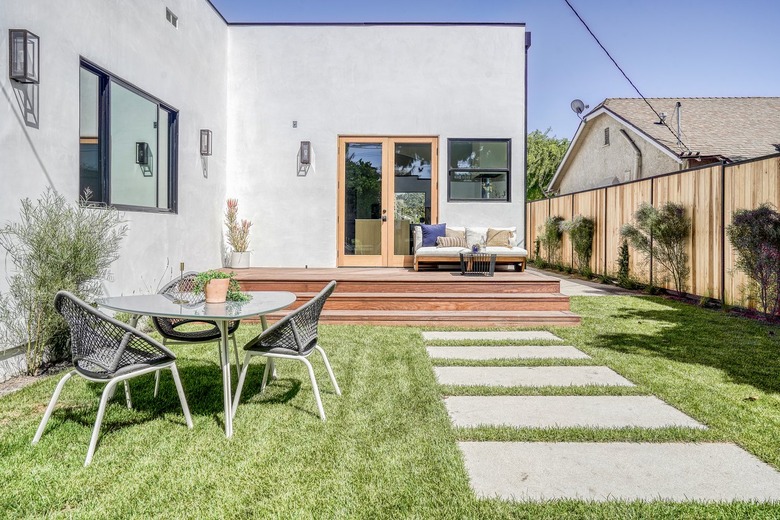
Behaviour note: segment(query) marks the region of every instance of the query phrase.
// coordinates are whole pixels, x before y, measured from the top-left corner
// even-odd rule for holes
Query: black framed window
[[[88,195],[89,201],[103,203],[125,210],[164,212],[176,212],[178,113],[175,109],[139,89],[82,59],[80,69],[80,196]]]
[[[448,201],[493,201],[510,202],[511,168],[511,139],[448,139]]]

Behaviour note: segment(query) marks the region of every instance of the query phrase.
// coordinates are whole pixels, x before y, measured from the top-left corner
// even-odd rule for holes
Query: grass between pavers
[[[235,423],[235,438],[225,440],[222,422],[221,378],[215,345],[177,347],[180,369],[196,427],[187,431],[169,374],[164,375],[160,398],[152,399],[152,376],[132,382],[135,410],[122,407],[121,391],[109,407],[93,465],[82,467],[101,388],[79,380],[69,382],[41,443],[35,448],[29,444],[58,378],[49,378],[0,400],[0,517],[138,517],[247,518],[778,518],[779,504],[685,504],[629,502],[591,503],[567,500],[536,504],[475,499],[456,442],[465,433],[451,427],[441,397],[477,387],[439,387],[417,328],[322,327],[322,339],[345,395],[335,397],[320,361],[314,359],[329,422],[321,424],[302,363],[280,363],[280,378],[259,395],[262,362],[254,361]],[[637,388],[586,387],[579,395],[657,395],[711,427],[708,438],[738,442],[763,459],[776,464],[779,413],[777,387],[766,374],[778,366],[776,343],[764,326],[657,299],[611,298],[573,298],[574,311],[584,316],[583,327],[552,329],[559,335],[641,386]],[[691,328],[716,321],[717,338],[744,337],[754,348],[752,354],[709,352],[710,346],[687,346],[697,338]],[[571,388],[514,389],[494,389],[497,395],[512,391],[530,395],[571,395]],[[590,435],[572,428],[536,432],[542,440]],[[651,347],[655,337],[683,348],[669,353]],[[239,342],[247,340],[256,329],[241,327]],[[752,363],[761,374],[751,383],[751,372],[742,370]],[[666,429],[658,434],[673,441],[677,429]],[[505,431],[477,431],[472,434],[502,435]],[[755,401],[742,401],[743,393],[759,398]],[[683,326],[674,322],[681,315]]]
[[[535,367],[558,366],[594,366],[599,364],[588,358],[510,358],[481,360],[432,358],[432,362],[435,366],[444,367],[452,366],[473,367]]]

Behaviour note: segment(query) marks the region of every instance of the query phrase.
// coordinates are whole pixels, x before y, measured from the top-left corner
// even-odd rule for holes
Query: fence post
[[[604,189],[604,216],[603,220],[604,234],[604,265],[603,276],[608,276],[607,267],[607,237],[608,233],[607,222],[608,211],[607,206],[607,199],[608,189],[606,186]]]
[[[722,304],[725,304],[725,278],[725,231],[726,227],[725,216],[725,200],[726,196],[725,189],[725,174],[726,168],[725,161],[721,161],[721,177],[720,181],[721,201],[721,227],[720,231],[721,235],[720,246],[721,250],[720,281],[720,299]]]
[[[649,278],[650,288],[654,287],[654,281],[653,248],[653,234],[651,228],[650,237],[650,247],[649,270]],[[651,178],[650,181],[650,203],[654,208],[654,188],[655,180]]]

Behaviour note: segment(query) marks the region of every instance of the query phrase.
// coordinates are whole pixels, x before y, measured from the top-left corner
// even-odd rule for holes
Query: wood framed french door
[[[339,266],[382,267],[412,266],[413,262],[413,227],[422,223],[437,223],[438,216],[438,137],[364,137],[339,137],[338,211],[337,245]]]

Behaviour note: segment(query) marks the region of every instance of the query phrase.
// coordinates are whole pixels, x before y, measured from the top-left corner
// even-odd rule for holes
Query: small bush
[[[545,259],[548,263],[556,265],[560,262],[559,256],[562,244],[563,233],[561,229],[561,223],[564,219],[559,216],[551,216],[546,219],[545,223],[541,226],[539,240],[544,252]]]
[[[65,355],[69,329],[55,309],[53,303],[55,294],[60,290],[67,290],[89,302],[102,293],[101,282],[109,278],[109,266],[118,258],[120,242],[127,233],[127,227],[117,210],[91,204],[85,198],[81,204],[71,203],[49,188],[39,200],[22,199],[19,221],[6,224],[0,231],[0,246],[5,250],[13,268],[8,280],[9,288],[7,293],[0,296],[0,328],[5,336],[3,343],[7,346],[24,345],[28,373],[35,374],[42,366],[45,353],[54,361]]]
[[[731,244],[737,254],[737,268],[748,276],[751,282],[751,292],[756,293],[764,314],[770,316],[777,314],[780,307],[780,214],[769,205],[765,204],[753,210],[739,210],[735,212],[731,223],[726,229]]]
[[[686,241],[689,237],[691,230],[691,219],[686,214],[685,208],[679,204],[668,202],[658,209],[647,203],[643,203],[634,214],[634,223],[624,225],[621,231],[621,236],[629,242],[637,250],[645,256],[644,260],[648,263],[651,258],[671,276],[676,290],[680,293],[685,293],[687,280],[690,270],[688,266],[688,255],[685,248]]]
[[[571,238],[579,272],[589,278],[592,274],[590,264],[593,248],[593,239],[595,227],[595,223],[593,219],[578,215],[571,220],[561,223],[561,229],[569,234]]]
[[[619,286],[626,288],[633,288],[633,282],[630,277],[630,259],[628,243],[626,240],[623,240],[619,249],[617,262],[618,266],[617,281]]]

